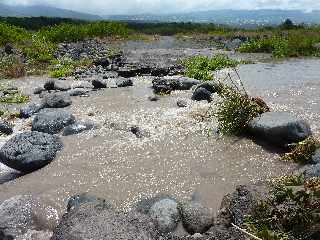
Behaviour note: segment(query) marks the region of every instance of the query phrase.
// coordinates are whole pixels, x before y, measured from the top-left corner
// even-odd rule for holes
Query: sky
[[[319,10],[320,8],[320,0],[0,0],[2,2],[7,4],[40,5],[47,5],[79,11],[103,15],[112,14],[127,14],[150,13],[159,13],[163,14],[170,13],[186,12],[202,10],[227,9],[297,9],[306,11]]]

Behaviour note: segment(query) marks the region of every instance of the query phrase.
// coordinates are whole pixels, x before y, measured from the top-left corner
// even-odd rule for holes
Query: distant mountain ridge
[[[161,15],[150,14],[132,15],[114,15],[104,16],[105,19],[115,20],[130,21],[135,21],[174,22],[192,22],[213,23],[233,25],[242,26],[249,25],[277,25],[283,22],[285,19],[289,18],[296,23],[319,24],[320,22],[320,11],[307,12],[296,10],[267,10],[215,10],[195,12]]]
[[[38,17],[43,16],[52,17],[69,18],[87,20],[103,20],[100,16],[69,10],[40,5],[30,6],[24,6],[20,5],[18,6],[14,6],[2,4],[0,4],[0,16],[7,17]]]

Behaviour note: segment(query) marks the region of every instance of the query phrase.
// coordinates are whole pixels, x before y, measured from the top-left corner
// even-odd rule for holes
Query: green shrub
[[[4,91],[5,93],[0,98],[0,103],[7,103],[11,104],[22,103],[28,102],[30,100],[29,96],[23,95],[20,91],[14,90],[8,90],[6,85],[0,85],[0,91]]]
[[[12,43],[13,44],[18,43],[29,38],[31,34],[24,29],[22,28],[7,24],[8,23],[1,23],[0,21],[0,46],[2,46],[8,43]]]
[[[309,240],[318,239],[320,223],[320,178],[314,178],[303,182],[303,183],[298,186],[287,185],[279,183],[273,186],[269,197],[256,206],[252,214],[246,218],[245,223],[246,229],[258,237],[268,240],[298,240],[302,239]]]
[[[204,56],[199,56],[193,57],[186,59],[183,63],[186,69],[186,76],[200,80],[204,81],[213,80],[213,76],[212,72],[215,71],[230,67],[234,67],[238,65],[240,62],[232,59],[224,55],[217,55],[212,58],[211,58]]]
[[[76,68],[81,68],[85,69],[92,65],[92,60],[86,59],[81,60],[77,61],[74,61],[66,59],[67,60],[61,61],[56,63],[57,66],[58,64],[58,68],[53,70],[49,72],[49,76],[53,78],[67,77],[72,75]]]
[[[284,160],[298,162],[296,163],[308,164],[311,160],[313,155],[318,148],[320,148],[320,141],[314,138],[314,137],[310,137],[305,140],[296,144],[293,145],[291,150],[290,152],[285,154],[282,158]]]
[[[0,77],[5,78],[17,78],[22,77],[26,75],[26,70],[25,66],[21,61],[21,60],[13,55],[2,55],[0,59]]]
[[[219,126],[218,126],[221,133],[225,134],[236,135],[243,133],[246,129],[250,121],[264,112],[268,111],[268,108],[259,104],[251,98],[245,93],[243,93],[237,89],[227,86],[223,86],[220,94],[222,99],[216,103],[216,109],[213,114],[217,119]]]

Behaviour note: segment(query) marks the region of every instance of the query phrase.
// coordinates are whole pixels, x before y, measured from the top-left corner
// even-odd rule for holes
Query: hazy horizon
[[[164,0],[128,0],[124,1],[104,0],[105,1],[97,0],[91,0],[89,6],[87,0],[78,0],[77,2],[64,0],[1,0],[1,2],[10,5],[47,5],[53,7],[62,8],[87,13],[103,15],[116,14],[136,14],[149,13],[156,14],[179,13],[196,11],[215,10],[229,9],[238,10],[278,9],[287,10],[300,10],[305,11],[320,10],[320,2],[315,4],[314,0],[238,0],[236,4],[231,0]]]

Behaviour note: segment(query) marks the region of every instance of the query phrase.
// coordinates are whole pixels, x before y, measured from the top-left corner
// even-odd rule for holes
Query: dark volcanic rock
[[[107,86],[107,83],[102,79],[94,79],[93,81],[92,79],[92,84],[95,89],[99,89],[108,87]]]
[[[171,199],[163,199],[153,204],[149,211],[149,214],[151,218],[155,224],[157,228],[160,233],[168,233],[174,231],[177,227],[180,217],[177,202]]]
[[[50,79],[46,81],[44,85],[44,89],[49,91],[50,90],[55,90],[55,80],[51,79]]]
[[[246,215],[250,215],[254,209],[261,199],[260,193],[255,189],[251,187],[242,185],[237,187],[236,191],[232,193],[227,195],[223,198],[217,219],[218,224],[226,227],[230,227],[231,223],[233,223],[238,226],[241,226],[243,223]]]
[[[9,135],[13,133],[13,128],[10,124],[6,122],[0,121],[0,133],[3,134]]]
[[[312,135],[312,133],[309,124],[305,121],[294,116],[290,113],[286,112],[267,112],[256,118],[252,120],[249,124],[249,130],[251,134],[258,138],[264,139],[271,143],[281,147],[285,147],[289,144],[296,143],[301,141]]]
[[[200,233],[204,233],[210,229],[212,227],[214,222],[213,217],[211,210],[205,207],[201,204],[198,202],[192,202],[188,203],[185,203],[179,204],[179,208],[182,220],[183,225],[187,232],[191,234]]]
[[[212,93],[206,89],[201,87],[202,88],[197,88],[194,92],[192,96],[192,100],[199,101],[208,100],[206,101],[210,102],[212,101],[211,96]]]
[[[86,123],[77,123],[70,125],[66,127],[65,128],[63,132],[63,136],[66,136],[78,134],[85,131],[95,129],[96,127],[97,126],[93,123],[89,122],[84,122]]]
[[[196,89],[203,88],[212,93],[214,93],[219,92],[219,88],[218,84],[215,83],[210,81],[209,81],[202,83],[198,85]]]
[[[44,108],[44,104],[40,103],[30,103],[24,107],[23,106],[20,110],[20,116],[23,118],[28,118],[35,114],[36,113],[37,113],[42,109]]]
[[[0,153],[0,162],[12,168],[25,173],[31,172],[41,168],[48,164],[55,158],[57,151],[61,150],[63,146],[59,138],[45,133],[35,132],[26,132],[15,136],[11,139],[1,148]]]
[[[110,62],[108,58],[101,58],[97,59],[92,63],[97,66],[108,67],[110,64]]]
[[[155,96],[149,96],[148,99],[153,102],[159,101],[160,100],[159,96],[153,95]]]
[[[35,94],[39,94],[46,90],[47,89],[45,89],[42,87],[36,87],[33,92]]]
[[[55,230],[51,239],[52,240],[83,240],[87,239],[94,240],[108,239],[143,240],[149,240],[158,239],[159,235],[152,221],[148,216],[140,214],[136,212],[123,213],[114,211],[107,206],[96,205],[91,202],[81,204],[80,207],[70,211],[63,216],[58,227]]]
[[[133,86],[133,81],[131,79],[123,78],[118,78],[117,77],[116,82],[117,87],[126,87]]]
[[[164,199],[168,199],[172,200],[176,202],[177,201],[173,198],[167,195],[159,195],[157,196],[144,199],[142,199],[138,202],[137,203],[135,207],[135,211],[139,212],[140,213],[148,215],[152,206],[156,203]]]
[[[155,94],[170,94],[173,90],[173,89],[169,81],[166,80],[161,78],[156,78],[152,81],[153,87],[152,85]]]
[[[175,90],[190,90],[192,87],[201,83],[200,81],[195,79],[181,76],[167,76],[169,77],[164,77],[165,80],[169,81],[174,91]]]
[[[70,197],[70,198],[67,205],[67,212],[73,211],[78,209],[82,206],[81,205],[89,203],[99,207],[101,208],[105,208],[110,209],[114,207],[104,199],[96,197],[97,196],[90,195],[87,193],[83,193]]]
[[[64,81],[60,80],[56,80],[50,79],[51,80],[47,80],[44,85],[44,89],[49,91],[53,90],[62,91],[67,91],[71,89],[71,86],[67,83]]]
[[[45,96],[43,102],[44,106],[48,108],[63,108],[71,105],[72,103],[71,99],[69,94],[65,93],[52,93]]]
[[[39,210],[44,210],[43,215],[49,214],[53,217],[58,217],[51,214],[54,214],[47,209],[46,208],[47,206],[40,202],[32,196],[26,195],[24,196],[16,196],[9,199],[3,202],[0,206],[0,240],[26,239],[30,238],[23,238],[24,234],[29,231],[33,231],[41,229],[44,230],[48,230],[50,223],[43,219],[39,214]]]
[[[51,110],[45,109],[38,113],[35,117],[32,122],[32,130],[35,131],[42,132],[50,134],[55,134],[60,132],[63,128],[72,124],[75,123],[75,117],[70,113],[66,111],[62,110]]]
[[[138,138],[150,137],[150,133],[148,131],[144,130],[138,126],[132,126],[130,129],[131,132]]]
[[[137,76],[139,72],[137,68],[135,67],[122,67],[117,70],[118,75],[121,77],[128,78]]]
[[[13,54],[14,52],[14,48],[12,44],[8,43],[6,44],[5,44],[4,48],[4,52],[9,55]]]

